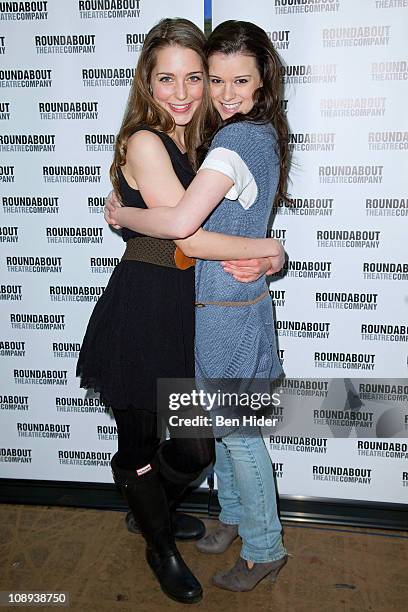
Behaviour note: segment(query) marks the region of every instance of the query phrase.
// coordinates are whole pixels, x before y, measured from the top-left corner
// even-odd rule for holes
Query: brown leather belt
[[[126,245],[126,249],[122,257],[122,260],[133,260],[167,267],[176,268],[174,256],[176,245],[172,240],[165,240],[148,237],[136,237],[128,240]]]
[[[122,261],[132,260],[156,265],[184,270],[194,265],[195,260],[185,256],[172,240],[160,239],[145,236],[128,239],[125,251],[122,257]]]
[[[208,305],[222,306],[235,307],[243,307],[255,304],[259,302],[263,299],[270,293],[266,290],[256,298],[251,300],[245,301],[216,301],[196,302],[195,305],[197,307],[204,307]]]

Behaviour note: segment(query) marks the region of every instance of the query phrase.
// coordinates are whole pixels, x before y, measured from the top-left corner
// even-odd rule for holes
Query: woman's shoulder
[[[137,154],[140,156],[152,154],[162,155],[165,151],[171,158],[183,155],[171,137],[166,133],[147,126],[139,126],[130,135],[127,142],[127,153],[133,154]]]
[[[129,135],[127,143],[129,147],[134,143],[159,143],[163,140],[162,135],[159,131],[154,129],[147,126],[142,125],[142,126],[135,127]]]
[[[238,121],[223,126],[216,134],[212,142],[211,149],[220,147],[236,151],[241,157],[255,154],[264,149],[268,151],[274,148],[276,140],[276,134],[275,130],[271,124],[264,124],[247,121]]]
[[[142,126],[133,131],[129,137],[127,143],[127,158],[136,158],[141,160],[151,158],[155,156],[170,155],[171,157],[174,153],[174,149],[171,138],[166,134],[152,128]]]
[[[275,130],[271,123],[260,123],[242,120],[227,124],[220,129],[215,136],[213,140],[220,143],[226,141],[252,139],[258,139],[266,137],[275,137]]]

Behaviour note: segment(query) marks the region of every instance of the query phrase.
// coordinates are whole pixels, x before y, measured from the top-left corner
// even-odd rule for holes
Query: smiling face
[[[209,56],[209,68],[211,95],[215,107],[224,121],[238,112],[246,114],[253,108],[253,94],[258,88],[262,86],[262,80],[254,57],[240,53],[226,54],[217,52]]]
[[[174,45],[157,50],[156,55],[156,62],[150,80],[151,93],[155,101],[172,116],[177,126],[185,126],[189,123],[200,104],[203,94],[203,66],[199,56],[194,50]]]

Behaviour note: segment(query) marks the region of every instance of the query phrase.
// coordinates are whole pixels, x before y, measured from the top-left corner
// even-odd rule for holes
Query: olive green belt
[[[177,268],[174,256],[176,247],[174,241],[170,240],[153,238],[147,237],[137,237],[129,239],[126,245],[126,249],[122,257],[122,261],[132,260],[172,268]]]
[[[204,307],[208,305],[235,307],[243,307],[255,304],[259,302],[263,299],[269,294],[269,290],[265,290],[264,292],[254,299],[246,301],[214,301],[196,302],[195,305],[197,307]]]

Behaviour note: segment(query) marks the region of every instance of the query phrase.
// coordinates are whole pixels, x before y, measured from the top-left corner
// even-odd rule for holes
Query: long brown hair
[[[282,107],[283,94],[282,75],[282,62],[264,30],[252,23],[243,21],[230,20],[222,23],[211,33],[206,44],[205,51],[207,58],[216,53],[231,54],[240,53],[254,57],[262,80],[263,85],[254,92],[254,106],[248,114],[237,113],[225,122],[218,116],[217,123],[217,129],[228,123],[246,120],[262,123],[271,123],[277,132],[280,163],[280,177],[275,198],[275,202],[281,199],[288,202],[287,189],[289,166],[288,135],[288,126],[286,116]]]
[[[169,113],[156,103],[150,92],[150,83],[151,75],[155,65],[157,50],[172,46],[177,46],[195,51],[199,56],[203,65],[203,75],[204,85],[202,102],[185,130],[185,146],[190,161],[195,169],[197,165],[197,149],[202,141],[206,117],[215,115],[211,102],[208,84],[208,68],[204,48],[206,40],[204,35],[196,25],[188,20],[180,18],[167,18],[162,20],[149,31],[144,42],[137,65],[121,127],[116,139],[114,158],[110,170],[110,176],[113,187],[117,192],[119,187],[118,169],[126,163],[127,141],[136,128],[142,125],[153,128],[166,133],[171,133],[175,128],[175,122]]]

